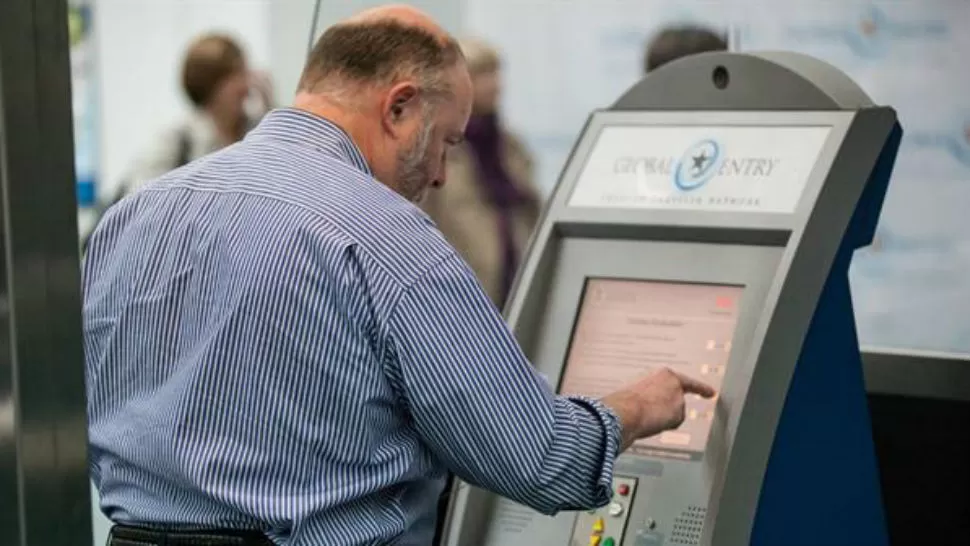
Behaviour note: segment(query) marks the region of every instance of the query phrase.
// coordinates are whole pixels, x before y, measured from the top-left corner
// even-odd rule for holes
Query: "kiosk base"
[[[820,544],[854,546],[882,546],[888,543],[878,472],[850,297],[846,264],[838,264],[826,285],[817,311],[803,346],[776,435],[752,533],[751,544],[759,546],[816,546]]]

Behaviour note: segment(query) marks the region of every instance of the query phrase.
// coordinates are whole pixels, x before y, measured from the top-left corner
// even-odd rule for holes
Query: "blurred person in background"
[[[541,212],[541,198],[533,180],[533,161],[525,145],[505,128],[498,110],[501,87],[501,63],[499,53],[492,47],[480,39],[468,39],[459,43],[472,78],[473,90],[473,111],[466,130],[464,143],[449,152],[446,167],[446,185],[428,195],[422,205],[446,238],[470,265],[492,301],[498,308],[504,304],[523,253]]]
[[[148,152],[137,159],[114,199],[119,199],[149,181],[191,161],[239,141],[254,127],[273,104],[271,86],[266,76],[250,72],[244,51],[236,41],[224,34],[210,33],[196,38],[187,48],[181,71],[181,86],[192,107],[192,113],[154,139]]]
[[[648,73],[668,63],[681,58],[700,53],[728,50],[728,43],[724,35],[710,29],[694,25],[679,25],[665,28],[653,36],[648,43],[644,60],[644,72]]]

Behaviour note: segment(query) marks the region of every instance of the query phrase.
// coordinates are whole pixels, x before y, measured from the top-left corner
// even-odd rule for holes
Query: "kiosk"
[[[893,109],[876,106],[845,74],[814,58],[788,53],[710,53],[680,60],[656,71],[633,87],[610,108],[593,113],[580,137],[534,238],[505,312],[524,350],[560,392],[601,396],[662,365],[711,383],[719,389],[717,400],[688,399],[686,420],[680,428],[639,442],[616,460],[613,501],[599,510],[545,516],[462,482],[455,485],[445,525],[445,545],[505,546],[880,545],[888,544],[847,273],[853,251],[871,242],[902,133]]]

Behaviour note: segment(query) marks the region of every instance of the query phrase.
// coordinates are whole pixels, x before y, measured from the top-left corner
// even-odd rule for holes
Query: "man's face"
[[[445,75],[454,93],[429,102],[427,97],[416,97],[417,101],[405,108],[411,111],[399,114],[396,139],[399,143],[396,148],[395,161],[391,172],[381,179],[404,197],[415,202],[420,202],[426,194],[429,188],[438,187],[445,183],[445,161],[449,149],[460,143],[471,112],[472,90],[470,78],[466,68],[462,65],[450,70]],[[392,105],[391,118],[396,115]]]

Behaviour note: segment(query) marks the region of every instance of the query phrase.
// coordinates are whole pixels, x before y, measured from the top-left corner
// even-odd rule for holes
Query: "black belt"
[[[186,530],[161,530],[130,526],[118,524],[112,527],[107,546],[273,546],[272,542],[262,533],[257,531],[192,529]]]

